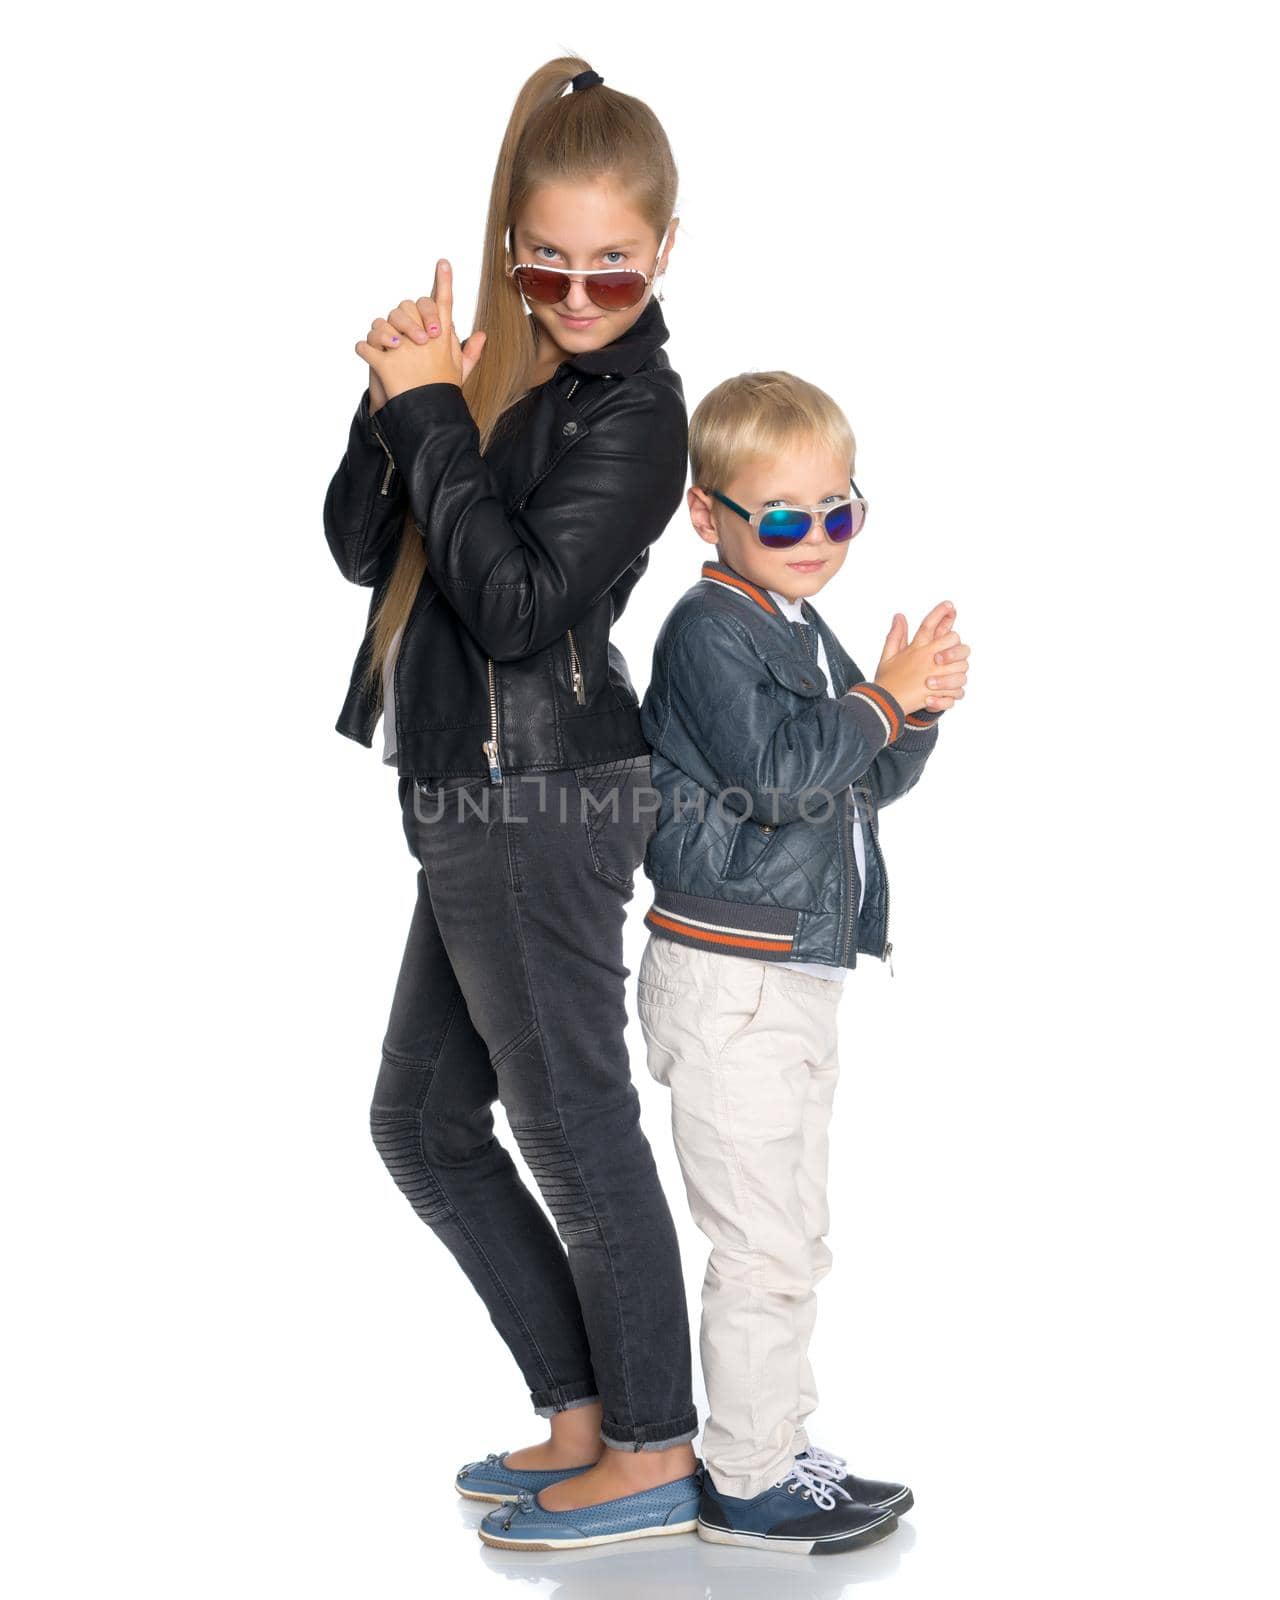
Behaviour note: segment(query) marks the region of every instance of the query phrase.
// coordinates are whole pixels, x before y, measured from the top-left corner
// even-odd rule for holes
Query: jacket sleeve
[[[536,654],[580,619],[666,528],[683,495],[687,461],[687,418],[680,390],[639,375],[614,382],[604,407],[580,421],[581,437],[554,440],[551,468],[525,504],[507,513],[500,488],[479,450],[479,432],[457,385],[441,382],[418,386],[389,399],[375,419],[401,474],[434,581],[483,650],[498,661]]]
[[[836,699],[818,691],[801,709],[792,711],[776,692],[770,666],[754,647],[747,632],[725,614],[706,611],[685,624],[669,645],[655,695],[646,695],[641,726],[650,745],[706,789],[718,795],[733,788],[749,796],[749,814],[761,822],[779,823],[821,816],[827,795],[836,796],[866,773],[902,725],[903,714],[895,699],[878,685],[862,686]]]
[[[918,781],[938,739],[938,722],[945,712],[923,709],[903,714],[901,729],[876,758],[867,771],[866,778],[874,805],[878,809],[905,795]],[[841,648],[848,682],[859,686],[867,681],[856,662]]]
[[[900,736],[883,750],[869,769],[868,778],[874,803],[878,810],[905,795],[918,781],[939,737],[935,720],[929,727],[917,729],[908,725]]]
[[[366,387],[352,421],[347,450],[327,489],[324,505],[324,531],[333,557],[344,577],[359,585],[373,585],[382,571],[387,550],[398,544],[407,506],[402,478],[378,434],[369,410],[369,391]]]

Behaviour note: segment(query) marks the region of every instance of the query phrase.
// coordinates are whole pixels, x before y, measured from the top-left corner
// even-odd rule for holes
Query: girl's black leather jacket
[[[428,567],[400,642],[394,672],[398,771],[421,779],[501,779],[505,772],[552,770],[641,754],[648,750],[627,665],[608,633],[648,562],[648,547],[666,528],[683,495],[687,465],[687,418],[681,381],[661,348],[669,332],[653,298],[635,323],[611,345],[570,358],[507,412],[485,455],[460,389],[451,383],[424,384],[393,397],[370,419],[368,389],[356,410],[345,455],[329,486],[324,507],[325,538],[344,577],[371,590],[369,620],[392,572],[407,505],[424,540]],[[336,730],[369,746],[382,705],[381,689],[360,686],[372,643],[368,619]]]

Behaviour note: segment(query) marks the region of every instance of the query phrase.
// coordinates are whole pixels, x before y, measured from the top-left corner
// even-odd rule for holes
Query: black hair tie
[[[590,69],[586,69],[572,79],[570,87],[572,91],[579,91],[596,85],[603,84],[604,80],[601,75]]]

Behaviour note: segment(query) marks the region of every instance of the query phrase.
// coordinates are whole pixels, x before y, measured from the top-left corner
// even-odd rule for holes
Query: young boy
[[[851,1549],[888,1535],[913,1499],[907,1486],[854,1477],[843,1459],[811,1444],[804,1426],[818,1399],[807,1355],[816,1309],[814,1287],[828,1270],[827,1130],[837,1071],[837,1008],[842,980],[860,952],[887,958],[889,897],[876,812],[915,785],[938,738],[937,719],[963,695],[969,650],[954,630],[954,606],[940,602],[908,641],[905,616],[895,615],[874,680],[867,681],[810,602],[840,572],[867,510],[851,477],[855,445],[847,419],[824,391],[783,371],[728,378],[703,399],[691,417],[689,513],[700,538],[716,550],[661,627],[641,716],[661,805],[644,866],[656,889],[638,979],[638,1007],[652,1074],[671,1089],[674,1138],[694,1219],[712,1243],[704,1285],[701,1353],[709,1404],[698,1532],[710,1541],[808,1553]]]

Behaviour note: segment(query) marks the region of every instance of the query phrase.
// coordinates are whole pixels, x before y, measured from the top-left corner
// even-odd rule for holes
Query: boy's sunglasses
[[[801,542],[808,534],[816,518],[820,517],[828,538],[835,542],[847,542],[861,530],[869,506],[851,477],[853,496],[834,505],[807,507],[783,505],[750,512],[715,489],[706,491],[753,525],[761,544],[771,548],[789,548]]]
[[[546,305],[556,304],[567,298],[573,278],[582,278],[587,297],[601,310],[629,309],[640,301],[653,277],[637,269],[618,268],[571,271],[530,263],[507,266],[506,273],[513,279],[527,300]],[[661,259],[661,245],[657,257]]]

